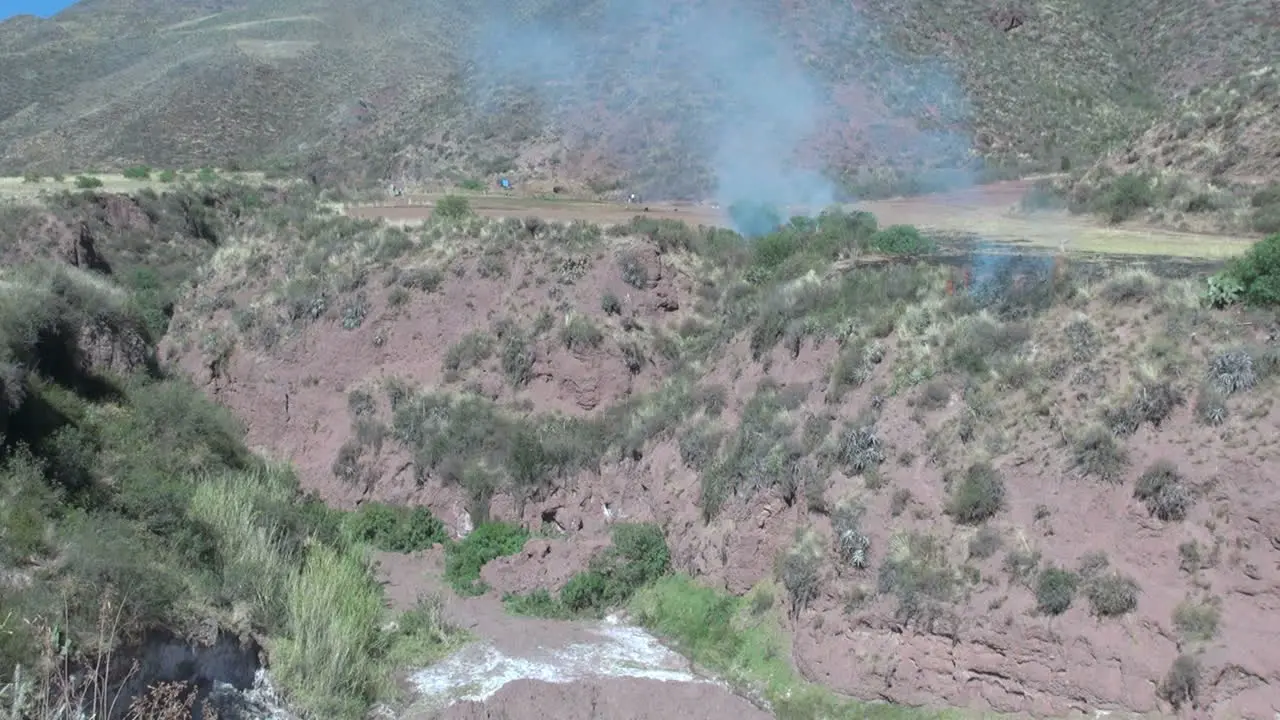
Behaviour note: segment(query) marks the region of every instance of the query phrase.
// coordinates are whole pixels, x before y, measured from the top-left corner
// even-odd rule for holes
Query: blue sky
[[[32,14],[44,17],[50,16],[54,14],[75,2],[75,0],[0,0],[0,20],[19,14]]]

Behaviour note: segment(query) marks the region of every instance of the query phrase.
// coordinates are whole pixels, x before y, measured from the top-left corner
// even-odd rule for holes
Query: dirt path
[[[733,693],[727,686],[696,674],[689,662],[641,629],[612,618],[601,622],[560,621],[515,617],[506,613],[499,599],[491,595],[475,598],[459,597],[440,581],[441,559],[440,554],[406,555],[380,552],[378,559],[389,600],[399,609],[411,606],[420,593],[437,593],[445,598],[448,620],[468,630],[476,640],[439,663],[410,673],[406,682],[418,699],[402,719],[479,720],[486,717],[513,720],[543,720],[553,715],[559,720],[639,720],[694,717],[710,720],[768,720],[772,717]]]
[[[1255,239],[1171,231],[1130,225],[1117,227],[1064,212],[1040,213],[1026,217],[1011,212],[1033,180],[1020,180],[980,186],[960,191],[914,197],[862,202],[845,207],[873,212],[882,225],[911,224],[934,231],[977,234],[996,241],[1023,243],[1071,252],[1158,255],[1213,259],[1234,256],[1249,246]],[[532,214],[551,221],[583,220],[603,224],[622,223],[641,213],[651,217],[681,220],[693,224],[728,226],[730,222],[724,210],[709,203],[652,203],[646,206],[570,199],[491,194],[467,195],[475,212],[491,217],[521,217]],[[345,211],[354,217],[382,218],[399,223],[420,222],[429,216],[433,205],[443,194],[426,194],[400,198],[393,203],[347,207]],[[788,208],[791,214],[805,214],[806,208]]]

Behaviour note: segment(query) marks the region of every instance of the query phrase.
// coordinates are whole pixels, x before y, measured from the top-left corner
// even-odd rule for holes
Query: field
[[[1062,211],[1041,212],[1031,215],[1014,212],[1033,181],[1026,180],[981,186],[969,190],[842,205],[843,209],[872,212],[884,225],[908,224],[941,234],[954,234],[1034,250],[1051,250],[1073,253],[1166,257],[1218,260],[1238,255],[1252,244],[1252,238],[1216,234],[1180,232],[1134,224],[1118,227]],[[481,194],[461,192],[475,212],[486,217],[539,217],[548,221],[569,222],[576,220],[607,225],[628,223],[635,215],[703,225],[729,227],[732,223],[726,211],[709,204],[659,202],[636,205],[626,203],[560,199],[555,197],[524,197],[494,193]],[[395,200],[346,206],[345,213],[352,217],[384,219],[397,224],[415,224],[430,217],[432,205],[444,194],[413,194]],[[791,206],[789,214],[808,214],[816,209]]]

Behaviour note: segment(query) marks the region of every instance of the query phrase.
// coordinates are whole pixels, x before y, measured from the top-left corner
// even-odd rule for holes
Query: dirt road
[[[1247,248],[1255,239],[1179,232],[1130,225],[1110,227],[1092,219],[1061,212],[1018,215],[1012,211],[1032,181],[1022,180],[980,186],[960,191],[905,198],[860,202],[845,207],[873,212],[882,225],[911,224],[934,231],[975,234],[997,241],[1015,242],[1071,252],[1153,255],[1213,259],[1232,257]],[[619,203],[499,194],[467,194],[474,212],[493,217],[521,217],[532,215],[551,221],[583,220],[603,224],[625,223],[637,214],[684,221],[692,224],[730,226],[726,211],[709,203],[652,203],[646,206]],[[354,217],[380,218],[399,223],[416,223],[429,217],[434,204],[444,194],[426,194],[400,198],[392,203],[346,207],[345,211]],[[806,214],[807,208],[788,208],[790,214]]]

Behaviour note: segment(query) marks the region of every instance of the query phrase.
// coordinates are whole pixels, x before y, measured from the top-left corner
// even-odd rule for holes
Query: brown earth
[[[1184,394],[1194,388],[1209,357],[1253,331],[1264,344],[1266,331],[1230,315],[1196,316],[1184,290],[1129,293],[1097,286],[1032,323],[1028,357],[1043,374],[1056,357],[1066,366],[1023,391],[1013,384],[991,396],[980,420],[961,376],[940,375],[942,403],[927,404],[916,390],[881,396],[900,363],[911,363],[923,338],[909,309],[868,380],[832,403],[824,398],[838,346],[805,342],[752,359],[749,337],[739,336],[717,351],[699,374],[701,388],[721,388],[726,404],[715,425],[732,431],[755,393],[771,386],[789,409],[782,416],[840,425],[875,407],[885,458],[875,482],[837,470],[818,478],[821,498],[808,504],[775,490],[730,499],[716,519],[706,522],[699,507],[700,473],[683,460],[680,441],[688,427],[656,433],[633,452],[558,482],[525,504],[500,491],[492,500],[491,516],[564,531],[564,541],[531,541],[523,553],[485,570],[497,593],[556,583],[581,566],[615,521],[653,521],[664,526],[675,568],[735,594],[775,573],[775,561],[801,527],[813,530],[828,546],[835,541],[829,508],[851,500],[865,506],[864,531],[876,560],[913,556],[911,536],[936,536],[942,550],[933,560],[967,577],[963,592],[927,621],[904,620],[892,594],[878,593],[875,572],[825,564],[821,592],[791,625],[795,666],[807,677],[858,698],[1048,716],[1102,710],[1172,714],[1157,689],[1177,655],[1194,652],[1205,669],[1196,702],[1180,709],[1186,717],[1271,719],[1280,709],[1280,634],[1269,620],[1280,605],[1280,496],[1267,480],[1280,469],[1275,440],[1280,414],[1267,387],[1231,400],[1226,424],[1210,428],[1196,422],[1194,402],[1184,401],[1156,428],[1146,424],[1121,442],[1129,457],[1115,483],[1083,477],[1072,451],[1090,419],[1138,386],[1139,368],[1177,356],[1175,382]],[[394,305],[380,276],[364,278],[368,318],[354,330],[342,330],[333,312],[265,350],[247,338],[214,362],[183,334],[231,332],[231,311],[180,312],[167,352],[247,423],[252,443],[296,464],[303,484],[341,507],[371,499],[429,507],[457,534],[474,524],[465,491],[438,471],[415,480],[413,454],[389,440],[363,450],[357,482],[335,478],[335,461],[356,435],[345,419],[349,392],[395,376],[424,389],[469,390],[518,410],[596,417],[621,401],[641,399],[674,368],[655,351],[633,375],[623,360],[622,342],[635,331],[647,341],[702,317],[699,287],[712,271],[677,253],[661,255],[633,237],[591,246],[517,244],[504,255],[505,275],[491,276],[486,245],[454,242],[442,248],[449,260],[439,288]],[[974,556],[968,548],[977,531],[945,513],[954,476],[984,457],[1010,488],[1004,509],[988,523],[1006,550],[1034,553],[1048,566],[1076,567],[1092,553],[1105,552],[1112,572],[1138,580],[1137,608],[1115,619],[1095,617],[1083,596],[1058,617],[1035,613],[1034,581],[1006,578],[1007,554]],[[492,359],[452,376],[441,367],[451,346],[502,317],[528,328],[541,310],[578,313],[605,330],[596,349],[568,351],[553,335],[536,340],[531,383],[513,390]],[[1134,497],[1133,482],[1157,459],[1175,464],[1198,499],[1184,521],[1159,521]],[[199,298],[227,297],[224,307],[263,296],[266,283],[231,271],[231,254],[213,263],[225,272],[199,288]],[[1211,640],[1191,640],[1175,627],[1175,608],[1187,601],[1217,608],[1220,619]],[[1067,328],[1078,318],[1089,318],[1100,334],[1097,345],[1071,360]],[[624,283],[617,267],[626,251],[640,252],[653,282],[641,290]],[[606,291],[624,299],[621,319],[600,308]],[[517,685],[502,702],[520,703],[534,689]],[[595,698],[593,687],[577,687],[574,697]],[[1199,547],[1200,561],[1188,564],[1189,547]]]

